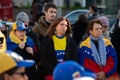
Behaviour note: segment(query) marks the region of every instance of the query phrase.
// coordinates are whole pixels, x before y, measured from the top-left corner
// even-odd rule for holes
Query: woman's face
[[[58,36],[62,36],[66,33],[67,29],[67,27],[68,25],[66,20],[63,20],[57,25],[56,30],[56,35]]]
[[[25,68],[23,67],[19,67],[21,68],[17,68],[19,69],[11,75],[10,76],[9,74],[5,80],[28,80],[28,78],[26,74],[25,73]]]
[[[102,26],[100,24],[96,23],[93,24],[93,29],[89,31],[92,36],[96,38],[100,38],[98,37],[102,36]]]
[[[24,30],[18,30],[14,31],[15,35],[21,40],[23,40],[26,34],[26,31]]]

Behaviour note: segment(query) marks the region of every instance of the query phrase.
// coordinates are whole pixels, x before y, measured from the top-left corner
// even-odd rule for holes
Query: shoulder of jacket
[[[90,48],[90,37],[86,38],[80,45],[80,49],[82,46],[86,46]]]
[[[104,42],[105,42],[105,46],[112,45],[111,41],[107,38],[103,38]]]

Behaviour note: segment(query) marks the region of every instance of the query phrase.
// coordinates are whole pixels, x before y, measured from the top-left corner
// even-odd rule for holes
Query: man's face
[[[46,21],[51,22],[55,20],[57,13],[57,9],[51,7],[50,9],[49,7],[48,11],[45,11],[45,13]]]

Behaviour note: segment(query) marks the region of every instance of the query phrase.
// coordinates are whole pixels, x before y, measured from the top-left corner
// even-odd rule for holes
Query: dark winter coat
[[[118,25],[119,21],[119,19],[118,19],[115,25],[115,29],[114,29],[112,34],[110,35],[111,39],[111,41],[116,50],[118,58],[118,72],[120,75],[120,29]]]
[[[72,25],[73,29],[73,38],[76,42],[77,45],[79,45],[79,44],[83,39],[83,37],[87,31],[88,23],[84,23],[80,22],[77,21],[76,23]]]
[[[41,43],[40,49],[41,55],[41,63],[43,70],[42,68],[43,72],[42,72],[44,75],[44,77],[48,75],[52,75],[52,73],[55,67],[58,63],[57,60],[54,46],[53,39],[51,39],[47,37],[45,37]],[[69,38],[67,38],[67,41],[65,53],[66,53],[64,57],[64,61],[69,60],[79,61],[78,60],[78,51],[77,46],[74,41],[73,39]]]

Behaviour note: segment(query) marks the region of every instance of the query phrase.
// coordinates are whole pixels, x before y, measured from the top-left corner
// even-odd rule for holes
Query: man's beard
[[[52,22],[56,19],[51,19],[50,22]]]

